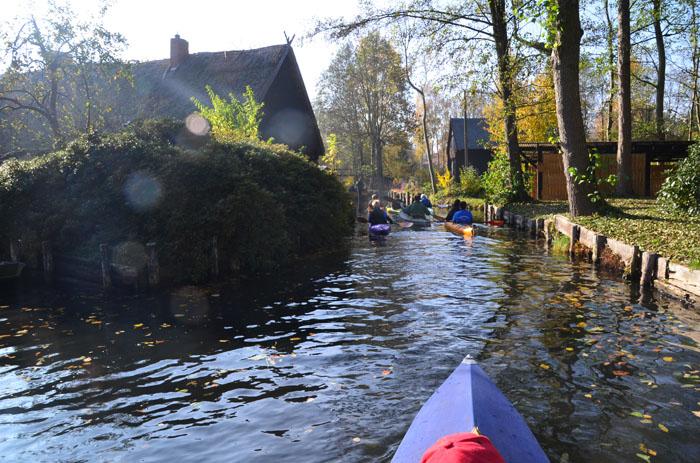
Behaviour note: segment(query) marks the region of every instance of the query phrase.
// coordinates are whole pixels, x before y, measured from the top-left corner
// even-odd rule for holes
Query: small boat
[[[374,225],[369,225],[369,234],[370,238],[376,237],[385,236],[389,234],[391,230],[391,224],[376,224]]]
[[[25,264],[21,262],[0,262],[0,280],[7,279],[11,279],[19,277],[21,273],[25,266]]]
[[[450,221],[444,224],[446,229],[451,232],[459,236],[467,238],[471,238],[474,233],[474,227],[471,225],[455,223]]]
[[[505,222],[502,220],[490,220],[486,223],[488,223],[488,225],[496,227],[501,227],[503,226]]]
[[[452,434],[477,431],[487,437],[508,463],[544,463],[549,461],[546,455],[523,419],[514,407],[472,358],[467,356],[456,369],[425,403],[410,426],[392,459],[392,463],[413,463],[420,462],[424,452],[441,438]]]
[[[398,215],[401,221],[414,223],[412,224],[417,225],[422,225],[426,226],[430,225],[431,221],[429,217],[419,218],[411,216],[402,211],[398,211]]]

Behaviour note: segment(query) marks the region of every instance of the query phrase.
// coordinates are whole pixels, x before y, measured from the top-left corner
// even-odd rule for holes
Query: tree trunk
[[[373,142],[376,159],[377,189],[379,191],[383,194],[384,192],[384,178],[383,173],[382,150],[382,144],[380,140],[374,140]]]
[[[437,193],[436,181],[435,176],[432,159],[432,155],[431,146],[427,130],[427,109],[425,95],[422,89],[419,93],[421,97],[423,106],[422,124],[423,126],[424,139],[428,161],[429,174],[430,176],[432,193],[435,194]]]
[[[653,0],[654,27],[658,56],[658,70],[656,92],[656,126],[657,136],[659,140],[665,140],[664,113],[664,101],[666,70],[666,57],[664,40],[661,25],[661,0]]]
[[[579,184],[573,181],[569,168],[574,168],[584,174],[589,163],[585,135],[585,129],[582,116],[579,86],[580,41],[583,34],[580,23],[578,0],[559,0],[555,23],[556,39],[550,58],[553,71],[555,90],[555,101],[567,189],[570,214],[574,217],[593,214],[596,208],[588,194],[593,192],[593,186],[586,182]]]
[[[605,135],[607,141],[610,141],[613,121],[612,114],[613,114],[615,86],[615,71],[614,67],[615,59],[615,53],[613,41],[614,32],[613,25],[610,17],[608,5],[608,0],[605,0],[604,8],[605,8],[608,30],[606,35],[608,52],[609,80],[610,80],[608,96],[608,109],[605,130],[606,130]]]
[[[520,157],[514,99],[512,90],[513,86],[513,79],[508,44],[507,25],[505,19],[505,0],[489,0],[490,10],[498,64],[498,80],[504,107],[504,120],[506,136],[506,143],[515,199],[520,201],[529,199],[529,195],[525,188]]]
[[[630,15],[629,0],[618,0],[618,133],[617,166],[617,176],[616,193],[621,196],[633,196],[632,179],[631,148],[631,93],[630,70]]]

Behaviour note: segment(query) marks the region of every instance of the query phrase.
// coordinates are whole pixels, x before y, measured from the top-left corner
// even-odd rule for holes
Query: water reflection
[[[360,226],[348,250],[261,280],[245,279],[209,287],[188,287],[161,296],[119,298],[49,289],[0,295],[0,452],[11,460],[54,461],[58,458],[73,461],[309,461],[388,462],[418,408],[467,353],[477,354],[484,367],[525,418],[553,461],[634,461],[638,454],[654,462],[691,461],[700,454],[698,406],[699,328],[697,313],[677,302],[652,295],[600,275],[589,266],[549,256],[542,244],[504,230],[485,230],[467,241],[436,227],[427,230],[397,229],[385,240],[369,241]]]

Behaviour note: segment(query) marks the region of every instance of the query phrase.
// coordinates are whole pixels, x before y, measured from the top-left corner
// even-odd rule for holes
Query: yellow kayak
[[[458,224],[450,221],[444,223],[446,229],[451,232],[457,235],[462,236],[465,238],[471,238],[474,233],[474,228],[470,225],[462,224]]]

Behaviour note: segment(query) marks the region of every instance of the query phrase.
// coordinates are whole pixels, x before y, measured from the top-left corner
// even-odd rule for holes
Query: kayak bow
[[[512,405],[474,360],[467,356],[456,369],[425,403],[411,424],[395,454],[392,463],[419,463],[425,451],[442,437],[457,433],[470,432],[478,427],[479,433],[488,437],[508,463],[544,463],[549,461],[547,457],[523,419]]]

